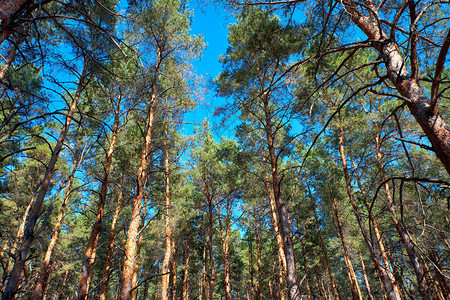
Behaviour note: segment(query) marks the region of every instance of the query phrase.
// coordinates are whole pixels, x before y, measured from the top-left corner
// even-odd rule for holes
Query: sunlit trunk
[[[363,275],[366,288],[368,296],[368,300],[375,300],[374,296],[373,295],[371,290],[370,285],[368,278],[364,261],[362,256],[361,254],[360,259],[362,267]]]
[[[95,223],[92,228],[91,234],[87,244],[81,269],[78,293],[78,300],[84,300],[88,298],[89,288],[92,275],[92,271],[96,256],[98,239],[103,226],[103,217],[105,209],[106,199],[108,189],[110,170],[113,157],[113,152],[115,147],[119,125],[120,117],[121,95],[119,96],[114,113],[115,116],[112,130],[112,135],[109,147],[107,152],[100,192]]]
[[[190,252],[190,236],[189,233],[186,239],[185,256],[184,270],[183,275],[183,286],[182,299],[184,300],[188,300],[189,298],[189,272]]]
[[[174,248],[172,247],[173,243],[171,217],[171,210],[170,187],[169,157],[168,138],[168,133],[167,124],[165,125],[164,136],[163,148],[164,154],[164,163],[165,185],[165,213],[164,217],[165,239],[165,254],[163,263],[162,268],[162,275],[161,282],[162,280],[161,300],[168,300],[170,295],[169,280],[170,282],[170,264],[172,260]]]
[[[159,70],[161,63],[161,52],[158,50],[154,82],[152,84],[152,92],[151,97],[149,100],[149,105],[146,122],[145,131],[145,139],[141,154],[140,165],[138,170],[136,192],[132,201],[132,209],[131,218],[127,233],[127,239],[125,251],[125,260],[123,265],[122,274],[123,279],[122,283],[122,287],[120,295],[120,300],[130,300],[132,287],[132,277],[134,272],[134,268],[137,246],[137,242],[139,229],[139,225],[141,218],[142,201],[147,180],[147,170],[149,163],[148,157],[152,140],[152,135],[154,116],[154,107],[156,103],[157,87],[158,82]]]
[[[116,235],[115,230],[117,222],[121,209],[123,193],[123,188],[125,179],[125,175],[123,175],[121,181],[119,189],[119,193],[117,197],[117,201],[116,206],[113,217],[109,234],[108,250],[103,271],[101,286],[101,290],[99,300],[104,300],[107,298],[107,294],[109,282],[109,278],[111,270],[110,270],[114,252],[114,246]]]

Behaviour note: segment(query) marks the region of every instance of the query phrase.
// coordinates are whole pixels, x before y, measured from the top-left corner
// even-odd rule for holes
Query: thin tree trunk
[[[207,244],[206,237],[204,237],[205,241],[204,239],[202,258],[202,277],[201,294],[201,298],[202,300],[206,300],[207,298],[207,274],[206,270],[207,260],[206,255],[207,257],[206,251],[207,253]]]
[[[274,196],[273,189],[270,184],[269,175],[268,171],[265,165],[267,161],[265,152],[265,148],[263,138],[261,135],[261,155],[263,164],[264,172],[264,182],[267,194],[269,198],[270,205],[272,216],[272,222],[274,230],[278,248],[279,272],[279,287],[278,291],[280,300],[285,300],[284,289],[284,277],[287,271],[287,267],[286,258],[283,245],[283,241],[280,233],[278,217],[277,212],[277,207]]]
[[[116,236],[115,231],[116,226],[119,215],[121,209],[123,193],[123,188],[125,179],[125,175],[123,175],[121,180],[118,197],[117,198],[117,202],[112,221],[109,236],[108,250],[104,268],[103,273],[101,284],[101,292],[98,300],[104,300],[107,298],[107,294],[110,274],[111,270],[110,270],[114,252],[114,245]]]
[[[343,249],[344,255],[344,259],[346,266],[348,270],[348,274],[350,281],[352,289],[352,298],[355,300],[362,300],[362,297],[359,285],[356,276],[350,257],[348,251],[346,243],[344,238],[344,234],[341,221],[339,215],[338,207],[335,198],[333,198],[333,203],[332,205],[336,220],[337,230],[339,238],[340,238]]]
[[[56,164],[63,146],[66,137],[81,94],[84,88],[84,84],[87,74],[88,59],[85,59],[82,73],[80,77],[77,89],[73,98],[73,100],[66,117],[65,122],[58,139],[53,150],[52,155],[48,164],[35,201],[25,228],[24,234],[15,259],[15,263],[2,298],[4,300],[9,300],[15,297],[21,279],[21,275],[25,265],[30,247],[36,236],[35,235],[34,228],[41,213],[41,209],[46,195],[48,191]]]
[[[404,224],[397,219],[396,215],[395,206],[393,198],[389,184],[386,176],[384,172],[382,158],[380,134],[375,137],[376,142],[377,158],[379,167],[380,169],[381,177],[384,183],[384,188],[389,202],[388,206],[391,213],[390,216],[394,226],[396,230],[399,235],[401,241],[405,248],[408,255],[409,259],[417,278],[419,288],[419,292],[421,296],[424,300],[429,300],[430,298],[423,265],[421,261],[416,252],[414,244],[410,237]]]
[[[444,295],[442,292],[442,291],[439,286],[440,282],[439,280],[435,279],[432,273],[427,264],[424,264],[426,274],[427,274],[429,280],[433,283],[434,289],[431,291],[432,295],[432,299],[445,300],[446,300]]]
[[[164,136],[163,148],[164,152],[165,188],[165,216],[164,220],[165,232],[165,254],[163,263],[162,268],[162,277],[161,279],[162,283],[161,300],[168,300],[170,293],[169,283],[170,279],[170,264],[172,260],[174,248],[172,247],[173,243],[172,241],[173,237],[171,219],[171,210],[170,187],[170,181],[169,158],[168,135],[168,129],[166,124],[164,132]]]
[[[261,155],[263,164],[264,172],[265,178],[264,176],[264,181],[266,189],[267,194],[269,198],[271,211],[272,215],[272,220],[278,248],[279,254],[281,261],[282,273],[286,274],[287,267],[286,262],[286,257],[284,252],[283,241],[280,233],[278,216],[277,213],[277,207],[275,201],[273,190],[270,184],[269,173],[265,166],[267,162],[265,151],[265,148],[263,144],[263,138],[261,135]],[[284,285],[283,280],[284,274],[281,277],[281,284]]]
[[[362,267],[363,274],[364,280],[366,287],[368,296],[368,300],[375,300],[375,299],[371,291],[370,284],[368,278],[364,261],[362,255],[360,255],[360,259]]]
[[[315,219],[316,229],[318,233],[319,237],[320,244],[323,256],[327,269],[329,276],[332,289],[333,290],[333,294],[336,300],[340,299],[339,294],[337,289],[337,285],[334,278],[333,272],[331,269],[331,267],[326,249],[324,240],[322,232],[317,213],[317,211],[314,199],[308,185],[308,191],[310,195],[311,203],[313,210]]]
[[[176,260],[174,259],[172,259],[172,298],[173,300],[177,300],[177,269]],[[175,244],[173,239],[172,241],[172,249],[176,250],[175,249]],[[173,257],[175,257],[175,253],[173,253]]]
[[[208,248],[210,267],[209,292],[209,300],[214,300],[215,275],[215,269],[213,249],[213,201],[210,197],[208,200],[209,223],[209,231]]]
[[[36,286],[35,286],[32,298],[34,300],[39,300],[43,299],[45,295],[44,291],[47,289],[47,285],[49,277],[49,268],[53,251],[53,250],[56,245],[61,227],[65,216],[66,208],[72,188],[73,181],[75,177],[75,173],[78,168],[79,163],[81,159],[80,156],[79,149],[76,149],[75,154],[73,159],[72,170],[69,176],[64,196],[57,219],[49,245],[45,254],[45,256],[41,266],[41,269]]]
[[[108,188],[108,182],[113,156],[119,126],[120,116],[121,97],[120,95],[113,115],[115,116],[112,130],[112,135],[109,147],[107,152],[100,192],[100,193],[96,217],[96,221],[93,226],[91,233],[85,252],[82,266],[80,276],[78,294],[78,300],[84,300],[88,298],[89,288],[92,275],[92,271],[95,260],[99,235],[103,227],[103,218],[105,207]]]
[[[401,297],[398,285],[394,277],[389,269],[383,266],[379,260],[364,223],[362,219],[360,211],[355,199],[351,185],[350,178],[348,171],[347,164],[345,156],[343,143],[344,141],[344,133],[342,129],[340,129],[339,136],[339,150],[343,167],[344,177],[345,177],[347,193],[360,229],[364,239],[368,247],[373,261],[379,275],[381,279],[386,292],[390,300],[400,300]]]
[[[138,291],[137,286],[137,280],[139,272],[139,266],[141,258],[141,250],[143,239],[143,229],[144,229],[147,217],[147,211],[148,189],[148,181],[147,183],[144,194],[143,201],[143,206],[141,216],[141,223],[139,227],[139,235],[137,243],[136,256],[136,257],[133,268],[132,282],[131,283],[132,287],[131,296],[131,300],[136,300],[137,298]]]
[[[226,208],[227,212],[226,215],[225,230],[225,234],[223,231],[223,224],[221,216],[220,205],[221,204],[217,203],[217,210],[218,210],[217,214],[222,242],[222,248],[224,255],[224,294],[226,300],[231,300],[231,291],[230,274],[229,251],[229,238],[231,222],[230,223],[231,213],[231,208],[230,197],[231,196],[227,195],[226,200]]]
[[[262,267],[261,242],[260,235],[259,222],[259,218],[257,208],[255,205],[254,209],[255,229],[255,235],[257,250],[257,256],[258,276],[258,282],[257,295],[258,295],[257,299],[259,300],[263,300],[262,293],[263,286],[262,279]]]
[[[185,259],[184,269],[183,276],[183,286],[182,299],[184,300],[188,300],[189,298],[189,272],[190,252],[190,235],[188,232],[188,236],[186,238]]]
[[[442,270],[441,264],[434,248],[432,246],[430,250],[430,257],[432,262],[436,269],[436,275],[439,280],[438,280],[442,295],[450,295],[450,288],[447,282],[448,280],[444,275],[442,272],[443,268]]]
[[[144,283],[144,288],[142,298],[142,300],[146,300],[148,297],[149,280],[146,280]]]
[[[307,291],[307,299],[310,300],[311,300],[311,290],[310,286],[309,279],[306,256],[306,248],[304,243],[303,238],[300,238],[301,243],[302,247],[303,257],[303,266],[305,274],[306,285]]]
[[[149,105],[149,109],[146,121],[145,134],[145,140],[142,151],[137,179],[136,193],[132,202],[132,209],[131,218],[127,234],[127,240],[125,254],[125,259],[122,273],[123,279],[120,300],[129,300],[131,296],[132,284],[132,279],[134,268],[140,219],[141,219],[140,213],[142,206],[142,201],[147,179],[147,169],[149,162],[148,157],[152,140],[152,134],[154,115],[154,108],[156,101],[157,89],[156,91],[159,74],[159,70],[161,63],[161,52],[158,50],[157,59],[154,81],[152,85],[152,93]]]
[[[250,282],[250,297],[246,297],[252,300],[256,299],[255,298],[254,278],[254,269],[253,264],[254,266],[253,249],[253,243],[251,239],[249,239],[249,244],[250,242],[249,249],[250,254],[249,257],[249,264]]]
[[[359,188],[363,195],[365,200],[364,203],[365,206],[369,212],[368,216],[370,221],[372,225],[373,231],[375,234],[377,244],[380,250],[381,256],[384,266],[385,271],[391,281],[392,286],[398,285],[394,276],[392,273],[392,267],[388,256],[388,252],[387,252],[382,239],[382,235],[380,231],[378,226],[377,221],[370,208],[371,205],[367,199],[368,197],[366,191],[362,185],[357,166],[354,160],[350,157],[352,164],[354,168],[354,172],[356,176],[358,188]],[[401,295],[400,291],[400,287],[398,287],[399,295]],[[342,131],[343,138],[344,138],[344,134]],[[345,154],[343,151],[344,155],[345,160]],[[344,148],[341,149],[344,151]]]

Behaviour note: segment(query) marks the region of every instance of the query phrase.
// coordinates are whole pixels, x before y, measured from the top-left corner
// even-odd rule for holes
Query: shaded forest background
[[[11,0],[0,2],[0,289],[3,299],[362,299],[447,299],[450,294],[450,153],[448,49],[450,45],[449,6],[445,1],[350,0],[338,1],[232,1],[192,2],[177,0],[118,1],[114,0]],[[219,58],[223,71],[212,81],[205,81],[191,65],[206,47],[202,37],[191,34],[194,6],[214,5],[237,20],[228,27],[228,50]],[[227,101],[215,110],[215,118],[196,125],[193,135],[181,134],[188,113],[204,102],[209,90]],[[232,126],[236,139],[218,138],[213,128]]]

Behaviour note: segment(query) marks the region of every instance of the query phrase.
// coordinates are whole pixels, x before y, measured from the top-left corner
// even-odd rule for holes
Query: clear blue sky
[[[191,27],[191,33],[195,35],[202,35],[207,46],[203,53],[201,60],[194,61],[193,64],[197,74],[212,80],[217,77],[221,70],[221,65],[219,62],[219,56],[225,53],[228,46],[227,35],[228,37],[228,24],[236,22],[236,20],[230,16],[230,13],[216,8],[211,5],[205,4],[204,8],[198,8],[194,6],[192,9],[194,13],[193,20]],[[225,100],[215,97],[213,88],[209,87],[209,91],[204,100],[202,101],[204,105],[200,105],[197,109],[187,114],[185,120],[186,122],[201,123],[206,118],[213,127],[219,121],[214,119],[213,115],[215,108],[221,105]],[[234,128],[221,128],[214,133],[230,138],[234,137]],[[194,125],[184,125],[183,134],[191,134]]]

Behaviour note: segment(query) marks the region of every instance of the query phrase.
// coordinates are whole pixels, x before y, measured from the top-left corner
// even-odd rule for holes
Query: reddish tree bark
[[[153,125],[155,110],[154,112],[157,95],[157,86],[159,78],[159,72],[162,60],[160,48],[158,49],[154,76],[154,80],[152,84],[151,96],[149,100],[149,106],[146,121],[145,132],[144,130],[145,139],[141,155],[140,164],[137,177],[137,185],[135,194],[132,201],[132,209],[131,218],[127,233],[127,240],[125,254],[125,259],[122,272],[123,281],[120,296],[120,300],[128,300],[131,298],[132,284],[132,278],[134,270],[134,266],[137,247],[137,241],[141,214],[142,202],[147,179],[147,170],[149,163],[148,155],[149,155],[152,138]]]
[[[121,209],[123,193],[123,188],[125,179],[125,175],[123,175],[121,181],[119,189],[119,193],[117,199],[116,207],[114,213],[111,225],[109,236],[108,250],[102,277],[101,290],[99,298],[101,300],[105,300],[107,295],[109,280],[110,273],[110,269],[113,257],[114,251],[114,245],[116,236],[115,231],[116,226],[119,215]]]
[[[165,213],[164,217],[165,235],[165,254],[162,267],[162,275],[161,282],[162,280],[161,300],[168,300],[170,295],[169,280],[170,282],[170,264],[172,260],[173,256],[173,236],[171,220],[171,209],[170,186],[170,172],[168,140],[168,129],[166,124],[164,132],[163,150],[164,152],[164,164],[165,186]]]
[[[120,94],[114,112],[114,121],[112,131],[112,135],[109,147],[107,152],[100,192],[96,217],[96,221],[93,226],[91,233],[85,252],[82,266],[80,276],[78,294],[78,300],[84,300],[88,298],[89,286],[92,275],[92,270],[96,255],[98,239],[103,226],[103,218],[109,181],[108,183],[113,156],[113,152],[115,147],[119,126],[120,116],[121,96]]]

